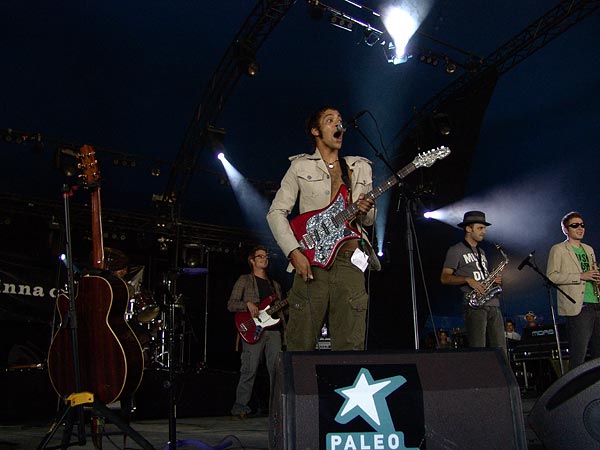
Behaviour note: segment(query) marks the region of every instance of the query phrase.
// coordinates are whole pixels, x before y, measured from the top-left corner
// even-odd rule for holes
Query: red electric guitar
[[[280,318],[272,316],[288,304],[287,299],[279,300],[276,295],[272,295],[262,300],[259,306],[259,313],[257,317],[253,317],[249,312],[237,312],[234,319],[236,327],[240,335],[247,343],[252,344],[256,343],[262,335],[263,331],[276,325],[280,322]]]
[[[78,354],[74,356],[74,347],[71,336],[71,330],[66,322],[68,317],[69,299],[62,293],[57,299],[57,308],[60,314],[61,324],[51,342],[48,357],[48,368],[52,386],[60,396],[65,397],[76,392],[73,363],[78,355],[81,384],[81,391],[91,391],[97,400],[104,404],[109,404],[120,398],[123,394],[135,392],[141,381],[143,368],[143,351],[137,338],[125,320],[125,314],[129,296],[126,283],[121,279],[96,275],[85,275],[80,279],[75,300],[77,331]],[[83,178],[87,186],[93,189],[91,194],[92,216],[92,243],[93,267],[99,272],[106,268],[102,235],[99,174],[92,146],[85,145],[80,149],[78,166],[83,172]]]
[[[359,232],[351,223],[359,211],[356,202],[348,206],[348,188],[343,184],[332,202],[325,208],[300,214],[289,223],[302,253],[309,259],[310,264],[324,268],[330,265],[342,243],[348,240],[362,238]],[[374,200],[417,168],[432,166],[436,160],[444,158],[450,153],[449,147],[439,147],[415,156],[414,160],[381,185],[366,194],[364,198]]]

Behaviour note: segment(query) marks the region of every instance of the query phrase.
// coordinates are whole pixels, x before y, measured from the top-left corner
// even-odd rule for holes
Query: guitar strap
[[[349,199],[351,199],[351,184],[349,176],[348,167],[344,157],[341,157],[339,160],[342,175],[341,175],[343,183],[345,184],[348,189],[349,195]]]
[[[477,251],[476,256],[480,267],[484,277],[487,277],[488,275],[486,268],[483,264],[482,259],[481,251],[479,247],[475,246],[476,250]],[[470,252],[475,253],[470,245],[467,241],[463,239],[463,244],[468,248]]]

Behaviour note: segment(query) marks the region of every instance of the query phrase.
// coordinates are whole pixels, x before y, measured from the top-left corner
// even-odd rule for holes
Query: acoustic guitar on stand
[[[273,316],[283,308],[288,305],[287,299],[278,299],[276,295],[272,295],[262,300],[259,306],[259,313],[257,317],[252,317],[251,312],[237,312],[234,318],[236,327],[240,335],[247,343],[252,344],[256,343],[260,338],[265,329],[271,328],[277,325],[281,319]]]
[[[48,357],[48,371],[53,388],[63,398],[75,392],[76,385],[73,368],[73,361],[78,360],[81,386],[84,391],[91,391],[97,400],[104,404],[112,403],[125,394],[133,394],[141,383],[143,367],[143,353],[139,341],[125,320],[125,313],[129,297],[127,285],[123,280],[106,274],[106,263],[104,253],[102,230],[99,171],[93,148],[87,144],[80,148],[78,166],[83,172],[82,179],[85,186],[91,190],[93,273],[81,277],[75,299],[77,330],[77,345],[73,342],[68,322],[69,300],[65,294],[60,294],[56,301],[61,323],[51,342]]]

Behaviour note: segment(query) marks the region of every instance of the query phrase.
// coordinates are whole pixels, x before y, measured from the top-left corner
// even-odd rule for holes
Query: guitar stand
[[[99,416],[107,418],[136,442],[145,450],[155,450],[153,446],[112,411],[103,404],[94,399],[94,394],[89,392],[81,392],[81,383],[79,363],[78,329],[75,303],[74,270],[72,257],[71,234],[69,207],[69,199],[73,194],[74,189],[65,184],[62,187],[62,195],[64,203],[66,262],[68,280],[67,287],[69,303],[69,309],[67,318],[61,326],[69,328],[73,350],[73,366],[75,393],[70,394],[65,400],[65,406],[60,416],[53,424],[37,448],[38,450],[47,449],[59,449],[64,450],[75,445],[82,446],[86,444],[85,422],[83,405],[91,404],[93,411],[97,412]],[[64,425],[61,444],[49,447],[48,444],[62,425]],[[75,423],[77,421],[77,442],[70,442]]]
[[[78,428],[81,432],[83,423],[83,405],[91,405],[93,416],[102,417],[107,419],[118,427],[125,435],[130,437],[145,450],[155,450],[155,448],[136,431],[132,428],[117,414],[103,404],[94,400],[93,394],[89,392],[81,392],[69,395],[65,401],[66,405],[60,418],[54,422],[51,428],[44,438],[38,449],[65,449],[74,445],[82,446],[86,444],[86,440],[85,433],[78,433],[78,442],[69,442],[71,436],[74,423],[74,419],[73,414],[76,413],[79,421]],[[47,446],[63,422],[65,427],[60,445],[52,446]]]

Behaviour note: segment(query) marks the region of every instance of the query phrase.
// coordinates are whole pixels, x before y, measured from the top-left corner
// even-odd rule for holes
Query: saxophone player
[[[585,233],[585,225],[582,217],[578,212],[574,211],[566,214],[561,221],[562,232],[566,236],[566,240],[553,246],[549,254],[547,268],[547,275],[550,280],[561,287],[576,303],[572,303],[562,292],[558,291],[557,298],[558,314],[566,317],[566,323],[570,356],[569,363],[570,370],[584,363],[589,346],[590,354],[592,358],[600,357],[600,301],[598,297],[598,284],[600,277],[593,248],[581,242]]]
[[[474,291],[482,295],[490,291],[492,287],[501,285],[502,279],[500,271],[495,276],[489,272],[485,251],[478,246],[484,239],[487,227],[492,225],[486,221],[485,213],[479,211],[469,211],[464,214],[463,221],[457,225],[464,230],[464,240],[448,248],[441,275],[441,284],[459,286],[464,295]],[[500,307],[499,297],[501,289],[495,289],[499,292],[481,306],[475,308],[470,306],[466,296],[463,296],[463,314],[470,347],[496,347],[501,348],[506,352],[506,346],[503,319]]]

